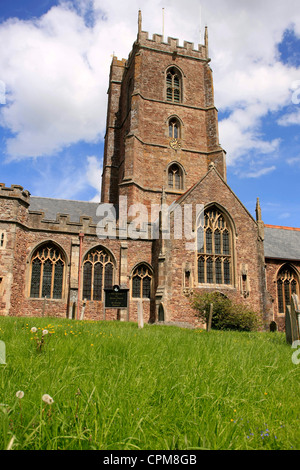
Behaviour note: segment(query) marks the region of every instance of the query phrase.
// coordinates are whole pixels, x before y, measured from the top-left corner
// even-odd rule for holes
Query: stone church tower
[[[108,108],[102,183],[102,202],[117,203],[119,195],[127,196],[129,204],[138,202],[147,204],[160,202],[162,188],[165,188],[166,202],[170,204],[206,174],[210,162],[214,162],[217,169],[221,176],[226,180],[226,170],[225,155],[219,143],[217,111],[214,104],[212,72],[209,65],[207,29],[205,33],[205,44],[195,49],[193,44],[185,41],[183,47],[178,45],[178,39],[169,38],[166,43],[161,35],[155,34],[151,40],[141,28],[141,15],[139,11],[139,25],[138,36],[127,61],[114,58],[111,65],[108,99]]]

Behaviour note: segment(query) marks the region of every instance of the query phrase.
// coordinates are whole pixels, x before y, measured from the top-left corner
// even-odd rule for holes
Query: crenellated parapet
[[[29,206],[30,202],[30,192],[19,185],[11,185],[10,187],[6,187],[4,183],[0,183],[0,198],[13,199],[22,201]]]
[[[57,232],[61,232],[77,234],[81,232],[88,234],[95,235],[97,225],[92,217],[83,215],[80,216],[78,221],[75,222],[70,220],[70,215],[66,214],[56,213],[56,220],[50,220],[45,218],[45,213],[41,211],[29,211],[28,218],[28,226],[36,230]]]
[[[179,45],[179,39],[170,37],[169,36],[165,42],[163,35],[159,34],[153,34],[151,39],[149,37],[149,33],[141,30],[137,43],[141,47],[145,47],[150,48],[174,55],[177,54],[183,56],[188,56],[196,59],[207,60],[208,56],[207,45],[198,44],[197,50],[195,47],[193,42],[183,41],[183,46]]]

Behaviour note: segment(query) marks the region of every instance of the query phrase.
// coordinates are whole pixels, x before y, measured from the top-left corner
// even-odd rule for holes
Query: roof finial
[[[141,32],[142,30],[142,15],[141,10],[139,10],[138,15],[138,40],[139,42]]]

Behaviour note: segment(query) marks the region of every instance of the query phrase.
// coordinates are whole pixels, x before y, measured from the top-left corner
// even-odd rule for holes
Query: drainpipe
[[[78,272],[78,290],[77,309],[77,321],[79,318],[79,307],[80,295],[81,277],[81,269],[82,251],[82,247],[84,235],[84,233],[80,232],[79,235],[80,246],[79,249],[79,253]]]

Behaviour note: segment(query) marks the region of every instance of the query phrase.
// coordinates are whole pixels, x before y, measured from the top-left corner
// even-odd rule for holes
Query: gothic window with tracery
[[[172,67],[167,71],[166,78],[166,93],[167,101],[176,102],[174,103],[179,103],[182,101],[181,80],[181,75],[179,71],[174,67]]]
[[[152,273],[150,269],[147,265],[142,264],[135,268],[133,273],[132,280],[132,298],[150,298],[151,296]]]
[[[101,247],[97,247],[88,252],[83,263],[83,291],[82,295],[83,299],[98,301],[103,301],[103,288],[110,288],[113,286],[114,266],[112,255],[108,251]]]
[[[183,173],[181,167],[175,163],[169,167],[168,172],[168,185],[169,189],[178,190],[182,190],[183,188]]]
[[[173,139],[180,139],[181,135],[180,128],[180,124],[178,120],[179,119],[173,118],[169,120],[169,137]]]
[[[211,208],[204,212],[204,226],[198,228],[197,240],[198,276],[198,282],[202,284],[219,284],[228,285],[232,284],[232,258],[230,238],[230,229],[225,217],[217,208]]]
[[[292,294],[299,294],[299,290],[298,277],[294,269],[288,265],[284,265],[280,270],[277,276],[277,287],[278,305],[278,309],[279,313],[285,313],[287,305],[291,305],[291,298]]]
[[[50,242],[40,246],[34,253],[31,259],[31,264],[30,297],[37,298],[61,299],[63,294],[63,285],[65,269],[65,260],[61,251],[57,246]]]

